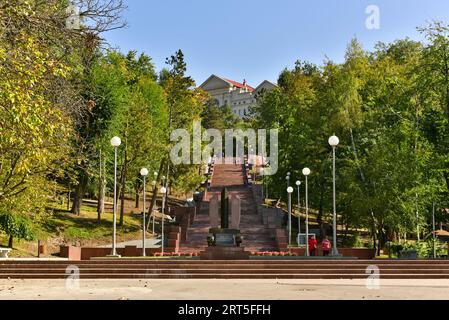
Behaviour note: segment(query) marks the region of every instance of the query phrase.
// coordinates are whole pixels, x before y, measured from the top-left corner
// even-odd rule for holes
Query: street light
[[[308,220],[309,216],[308,199],[308,176],[309,176],[311,172],[309,168],[304,168],[302,171],[302,172],[305,177],[305,194],[306,214],[306,256],[308,256],[310,255],[309,248],[309,237]]]
[[[162,233],[161,240],[161,251],[162,257],[164,254],[164,215],[165,199],[167,190],[165,186],[161,187],[160,192],[162,195],[162,205],[161,210],[162,214],[161,235]]]
[[[268,181],[265,187],[265,199],[269,199],[269,181]],[[268,170],[269,174],[271,172],[270,167],[270,165],[268,164],[264,167]]]
[[[432,207],[432,216],[433,234],[433,257],[435,260],[436,256],[436,237],[435,220],[435,202],[434,200]]]
[[[147,176],[149,172],[148,169],[144,168],[143,167],[140,171],[140,173],[143,178],[143,225],[142,244],[142,256],[146,256],[145,248],[146,222],[146,176]]]
[[[111,255],[114,256],[119,256],[117,255],[116,246],[116,224],[117,202],[117,149],[121,144],[121,140],[119,137],[115,136],[110,141],[111,144],[114,148],[114,193],[113,214],[113,236],[112,251]]]
[[[289,247],[291,244],[291,210],[291,195],[293,191],[293,189],[292,187],[288,187],[287,189],[288,197],[288,239]]]
[[[296,181],[297,191],[298,210],[298,238],[297,240],[298,244],[298,248],[300,245],[300,241],[301,227],[301,223],[300,218],[301,220],[300,209],[300,189],[301,181],[297,180],[299,181]]]
[[[335,164],[336,152],[336,148],[339,143],[339,138],[335,136],[331,136],[328,141],[329,145],[332,147],[333,153],[333,207],[333,244],[332,255],[335,256],[339,255],[337,247],[337,225],[336,204],[336,183]]]
[[[248,160],[249,164],[254,164],[254,158],[252,157],[253,151],[252,145],[250,145],[252,144],[248,145]]]
[[[156,209],[157,208],[153,208],[153,212],[151,212],[151,216],[153,217],[152,222],[152,233],[154,237],[155,229],[155,217],[154,212]],[[152,182],[153,190],[154,192],[156,184],[156,180],[153,180]],[[155,205],[156,207],[156,202]]]
[[[286,178],[285,178],[287,182],[287,188],[290,187],[290,177],[291,173],[289,172],[287,172]]]

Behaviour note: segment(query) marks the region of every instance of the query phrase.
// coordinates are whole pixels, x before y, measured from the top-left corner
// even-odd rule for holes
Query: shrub
[[[401,252],[404,248],[404,246],[402,244],[396,243],[391,243],[390,246],[390,251],[392,255],[399,256],[400,250]]]
[[[392,256],[399,257],[401,251],[406,250],[416,250],[418,258],[429,258],[433,256],[433,238],[429,238],[425,241],[422,241],[418,243],[413,243],[409,242],[404,244],[396,243],[390,243],[390,249]],[[438,256],[447,255],[447,248],[446,244],[436,240],[436,255]]]
[[[10,237],[9,242],[9,246],[13,247],[12,246],[13,238],[22,239],[30,241],[35,239],[35,233],[28,218],[8,213],[2,213],[0,216],[0,230],[2,230]]]
[[[365,247],[365,245],[360,236],[358,232],[353,233],[355,234],[349,234],[345,237],[340,238],[342,247],[353,248],[360,248]]]

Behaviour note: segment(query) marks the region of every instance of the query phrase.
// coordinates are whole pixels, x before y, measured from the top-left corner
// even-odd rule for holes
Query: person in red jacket
[[[323,254],[323,256],[329,256],[330,251],[331,249],[331,245],[330,240],[329,242],[327,235],[322,241],[321,246]]]
[[[317,241],[314,235],[311,235],[309,239],[309,248],[310,256],[315,256],[316,254],[317,245]]]

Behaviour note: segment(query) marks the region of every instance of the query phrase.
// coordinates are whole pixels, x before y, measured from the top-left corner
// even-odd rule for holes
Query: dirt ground
[[[184,299],[201,300],[230,299],[235,300],[252,299],[275,300],[307,300],[311,299],[330,300],[345,300],[349,299],[368,300],[413,299],[449,299],[449,280],[414,280],[412,284],[409,280],[380,280],[378,289],[367,288],[366,280],[205,280],[182,280],[176,279],[144,280],[78,280],[24,280],[0,280],[0,300],[10,299],[53,300],[72,300],[85,299],[108,300],[123,300],[127,299],[136,300],[153,300],[158,299],[169,300]],[[372,283],[367,285],[372,288]]]

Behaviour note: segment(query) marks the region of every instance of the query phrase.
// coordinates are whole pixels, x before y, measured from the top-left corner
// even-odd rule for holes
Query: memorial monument
[[[201,259],[227,260],[228,259],[249,259],[249,252],[245,252],[241,244],[243,239],[239,231],[241,202],[240,198],[236,196],[230,198],[227,188],[222,189],[220,201],[220,227],[216,227],[218,215],[218,196],[214,195],[211,199],[209,206],[209,211],[211,226],[209,230],[209,235],[207,241],[209,245],[205,251],[201,252]],[[229,228],[229,221],[231,215],[231,228]]]

